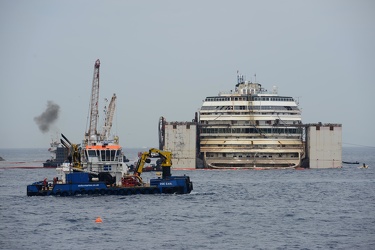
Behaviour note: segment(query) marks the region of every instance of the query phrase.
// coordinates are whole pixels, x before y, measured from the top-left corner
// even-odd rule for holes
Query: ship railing
[[[244,95],[259,94],[275,94],[272,92],[270,92],[266,90],[255,90],[254,92],[248,91],[248,93],[246,94],[241,93],[237,91],[233,91],[232,90],[228,91],[220,91],[218,95],[220,96],[227,95],[236,95],[236,94],[240,95]]]
[[[113,162],[109,161],[107,162],[87,162],[87,169],[90,171],[109,172],[121,172],[123,168],[122,162]]]

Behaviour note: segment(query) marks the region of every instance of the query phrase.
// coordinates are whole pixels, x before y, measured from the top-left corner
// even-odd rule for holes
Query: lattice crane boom
[[[100,61],[101,60],[97,59],[94,66],[94,72],[93,76],[92,89],[90,107],[90,123],[88,133],[87,132],[89,143],[93,138],[92,139],[93,135],[96,141],[98,135],[97,128],[98,118],[99,114],[98,110],[99,92],[99,77]]]
[[[104,140],[109,138],[111,127],[112,129],[112,123],[115,111],[116,103],[116,94],[113,94],[113,95],[107,109],[106,114],[105,123],[103,127],[103,129],[101,133],[101,139]]]

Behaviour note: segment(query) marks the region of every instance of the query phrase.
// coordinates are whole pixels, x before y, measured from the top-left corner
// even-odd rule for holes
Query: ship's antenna
[[[244,81],[245,78],[244,75],[240,75],[238,69],[237,71],[237,85],[235,86],[237,86],[242,83],[244,83],[245,79]]]
[[[300,98],[302,96],[298,96],[294,98],[297,105],[299,106]]]
[[[257,83],[256,78],[256,72],[254,75],[254,80],[255,78],[254,83]]]

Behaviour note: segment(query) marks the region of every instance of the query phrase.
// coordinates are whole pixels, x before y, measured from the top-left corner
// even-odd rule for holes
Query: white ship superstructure
[[[291,97],[278,95],[276,87],[270,92],[262,88],[261,84],[244,80],[243,76],[238,76],[238,81],[234,91],[223,93],[205,98],[199,113],[199,141],[200,153],[206,167],[217,168],[283,168],[299,166],[304,153],[304,149],[302,137],[301,112],[296,101]]]

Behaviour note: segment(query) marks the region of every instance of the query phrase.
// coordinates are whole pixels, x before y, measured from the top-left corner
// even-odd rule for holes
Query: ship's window
[[[88,150],[88,153],[89,157],[95,157],[96,155],[96,154],[95,150]]]
[[[120,154],[121,151],[120,150],[116,150],[115,152],[115,156],[114,160],[117,161],[118,161]]]
[[[177,127],[177,125],[175,124],[173,124],[173,129],[176,129]]]
[[[114,161],[115,160],[116,152],[116,150],[111,150],[110,153],[111,157],[110,155],[111,159],[109,160]]]
[[[108,162],[111,158],[111,150],[106,150],[106,159]]]
[[[186,129],[190,129],[190,124],[187,124],[186,127]]]
[[[330,130],[333,131],[334,129],[334,127],[332,126],[330,126]]]
[[[320,130],[320,126],[316,126],[316,130]]]

